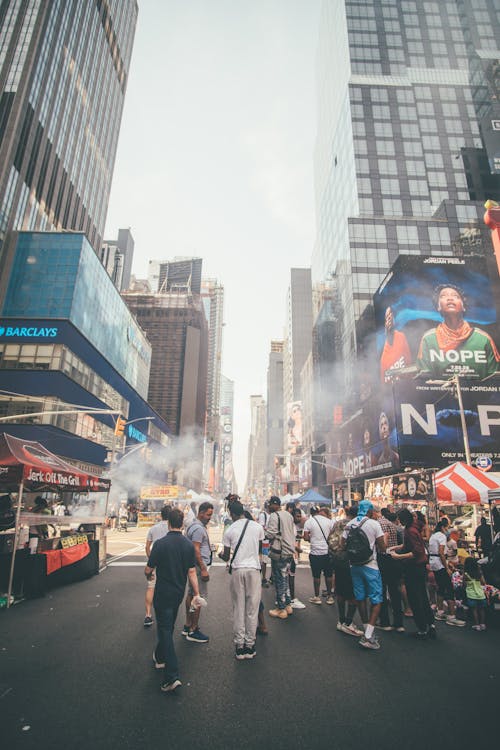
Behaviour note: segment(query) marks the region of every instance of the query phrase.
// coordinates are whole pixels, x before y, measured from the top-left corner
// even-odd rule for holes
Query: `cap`
[[[279,497],[275,496],[271,496],[268,502],[270,503],[268,504],[274,504],[281,505],[281,500]]]

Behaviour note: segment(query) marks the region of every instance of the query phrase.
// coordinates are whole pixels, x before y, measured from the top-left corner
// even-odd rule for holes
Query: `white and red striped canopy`
[[[439,503],[459,504],[472,503],[488,503],[488,489],[500,489],[500,480],[488,475],[473,467],[461,462],[457,462],[435,473],[436,498]]]

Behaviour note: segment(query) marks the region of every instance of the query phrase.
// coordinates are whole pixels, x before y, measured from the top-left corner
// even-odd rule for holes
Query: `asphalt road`
[[[368,653],[359,647],[356,639],[336,632],[337,607],[309,605],[284,622],[268,618],[269,636],[259,638],[255,660],[235,661],[231,632],[231,610],[227,574],[223,566],[212,568],[209,607],[202,613],[202,629],[211,636],[207,646],[186,642],[180,635],[184,617],[179,613],[176,641],[183,685],[178,696],[160,693],[161,674],[152,667],[151,655],[155,640],[155,629],[144,630],[142,553],[137,546],[134,553],[88,581],[57,589],[43,599],[28,601],[0,613],[0,734],[3,748],[121,748],[235,748],[239,750],[317,748],[406,750],[430,748],[460,750],[499,743],[500,629],[491,629],[483,634],[438,623],[439,639],[435,642],[415,642],[408,634],[380,633],[381,651]],[[306,602],[312,592],[309,570],[298,570],[297,593]],[[273,603],[272,590],[263,590],[266,611]]]

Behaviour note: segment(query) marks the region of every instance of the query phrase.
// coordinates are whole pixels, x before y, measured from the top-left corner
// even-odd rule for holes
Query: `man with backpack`
[[[357,517],[348,522],[342,536],[343,540],[343,546],[346,551],[351,569],[354,593],[365,632],[359,642],[362,647],[375,650],[380,648],[379,640],[374,636],[374,629],[383,601],[382,578],[378,567],[376,552],[384,553],[386,549],[384,533],[379,523],[376,519],[376,512],[370,500],[364,500],[359,503]],[[366,601],[369,597],[371,604],[371,612],[368,618]]]
[[[358,513],[357,505],[345,508],[346,518],[337,520],[328,538],[328,549],[335,576],[335,596],[337,604],[339,618],[337,624],[337,630],[351,636],[359,637],[363,635],[364,631],[358,628],[353,621],[356,610],[356,600],[354,594],[350,566],[346,551],[343,547],[342,536],[348,522],[354,519]]]

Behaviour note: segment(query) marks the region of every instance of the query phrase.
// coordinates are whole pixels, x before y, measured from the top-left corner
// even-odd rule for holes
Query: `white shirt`
[[[269,517],[269,512],[268,514],[265,510],[261,510],[258,516],[258,523],[264,528],[266,528]]]
[[[374,519],[369,518],[363,523],[362,530],[367,536],[373,556],[371,560],[362,567],[368,567],[374,569],[378,569],[377,557],[375,549],[376,541],[379,537],[384,537],[384,533],[379,522]],[[350,528],[357,528],[364,519],[359,522],[356,518],[348,522],[342,535],[343,539],[347,539]]]
[[[261,567],[259,555],[259,542],[264,540],[264,531],[261,525],[254,521],[248,521],[248,525],[232,565],[233,569],[246,568],[251,568],[259,570]],[[234,522],[225,532],[223,538],[223,546],[231,548],[232,554],[238,543],[247,519],[243,518]]]
[[[444,555],[446,558],[446,548],[447,540],[445,534],[441,532],[434,532],[429,539],[429,565],[431,571],[437,571],[443,569],[444,566],[439,556],[439,547],[444,546]]]
[[[323,555],[328,554],[328,548],[327,539],[335,523],[334,521],[318,514],[305,521],[304,528],[304,532],[308,532],[310,535],[310,553],[314,555]]]

